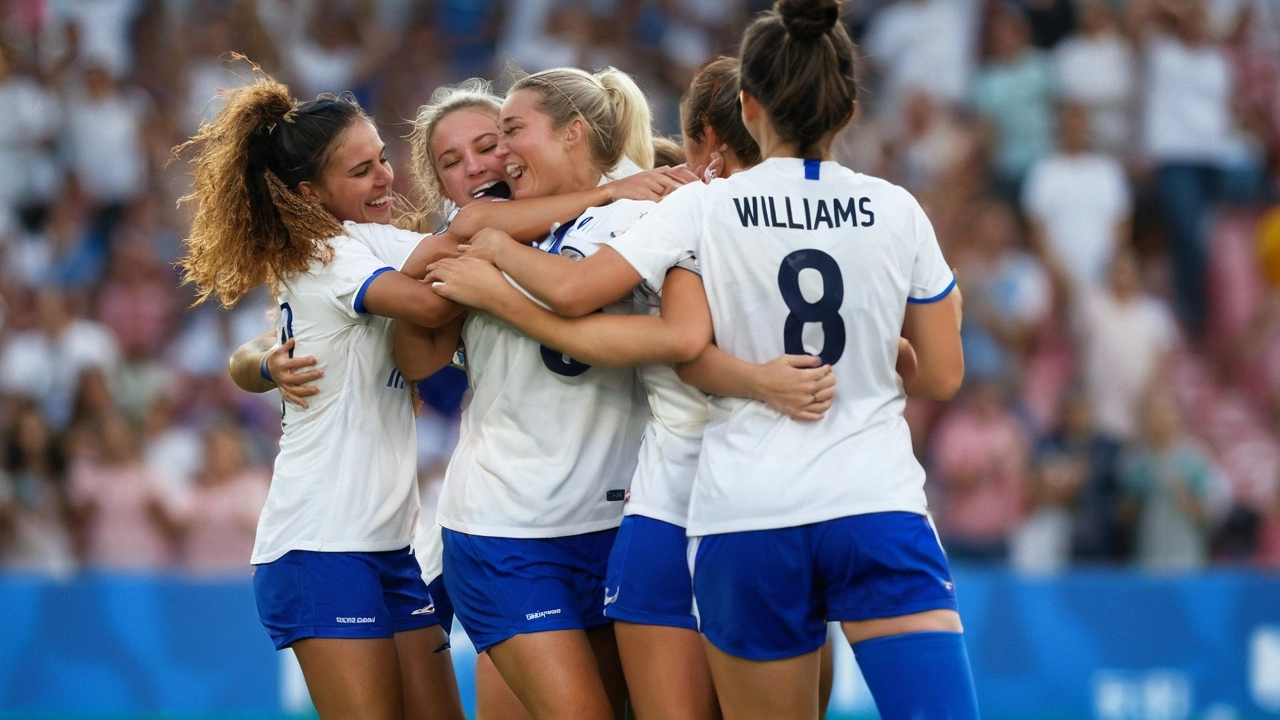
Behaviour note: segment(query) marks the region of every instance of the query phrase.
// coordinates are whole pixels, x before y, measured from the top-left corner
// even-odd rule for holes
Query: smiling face
[[[497,156],[499,133],[495,115],[478,108],[463,108],[452,112],[439,119],[431,136],[430,155],[445,196],[460,208],[477,200],[510,197],[511,192],[502,162]]]
[[[353,221],[359,223],[389,223],[391,218],[391,187],[394,175],[385,151],[385,146],[371,121],[357,120],[334,140],[335,148],[318,180],[298,183],[298,191],[309,202],[324,206],[338,221]]]
[[[499,124],[502,136],[496,155],[504,165],[511,184],[512,196],[519,198],[550,196],[581,189],[573,186],[572,169],[586,160],[584,152],[572,153],[571,148],[586,149],[582,141],[582,121],[576,118],[559,131],[553,128],[549,117],[537,108],[540,95],[532,89],[522,89],[511,93],[503,104]]]

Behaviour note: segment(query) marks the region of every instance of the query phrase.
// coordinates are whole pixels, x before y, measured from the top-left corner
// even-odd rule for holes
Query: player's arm
[[[435,293],[429,285],[402,272],[383,272],[369,281],[362,297],[359,310],[427,328],[439,328],[457,318],[465,311],[463,307]]]
[[[620,367],[648,364],[669,364],[692,359],[710,342],[712,332],[710,315],[698,276],[691,272],[677,268],[669,274],[664,292],[686,297],[696,294],[702,302],[663,303],[662,316],[618,315],[597,313],[575,318],[562,317],[539,306],[510,284],[492,264],[475,258],[462,258],[437,263],[427,279],[437,284],[436,291],[462,304],[488,312],[511,324],[535,340],[590,365]],[[575,262],[566,258],[557,258],[571,265]]]
[[[606,245],[587,257],[576,261],[517,243],[508,234],[495,230],[487,229],[479,232],[461,249],[464,256],[486,260],[509,275],[514,281],[558,314],[567,317],[577,317],[593,312],[626,296],[643,278],[618,252]]]
[[[738,358],[711,344],[693,361],[676,366],[677,372],[683,381],[709,394],[752,399],[764,402],[775,410],[794,419],[810,421],[820,419],[833,403],[835,392],[835,376],[830,365],[823,365],[818,357],[807,355],[784,355],[768,363],[756,364]]]
[[[570,222],[589,208],[607,204],[620,199],[648,200],[657,201],[672,189],[697,178],[686,168],[660,168],[642,172],[590,189],[562,195],[514,200],[506,202],[472,202],[461,208],[449,227],[449,231],[461,239],[469,239],[486,227],[504,232],[520,243],[531,243],[545,238],[553,224]]]
[[[276,388],[280,391],[282,398],[304,408],[308,407],[304,398],[316,394],[319,390],[310,384],[324,375],[323,370],[313,367],[318,363],[314,356],[290,357],[295,341],[292,337],[284,344],[274,346],[274,331],[269,331],[243,344],[229,358],[229,372],[236,385],[247,392],[264,393]]]
[[[413,278],[419,280],[425,276],[427,267],[432,263],[438,260],[458,256],[458,244],[461,239],[449,231],[443,233],[425,236],[401,266],[400,272]]]
[[[903,380],[904,388],[908,396],[936,400],[949,400],[958,392],[964,376],[964,362],[959,330],[962,317],[962,300],[959,287],[955,286],[945,297],[932,302],[923,303],[915,302],[907,304],[902,334],[912,353],[904,357],[904,346],[900,343],[897,369]]]
[[[450,364],[451,360],[457,349],[465,316],[459,316],[440,328],[426,328],[406,322],[397,322],[393,333],[396,367],[407,380],[413,382],[426,378]]]

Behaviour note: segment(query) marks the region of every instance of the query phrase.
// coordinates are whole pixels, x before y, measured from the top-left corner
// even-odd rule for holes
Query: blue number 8
[[[591,368],[590,365],[577,361],[545,345],[540,345],[540,352],[544,365],[553,373],[565,377],[576,377],[581,375]]]
[[[839,313],[843,300],[844,289],[842,273],[836,260],[827,253],[812,248],[792,252],[784,258],[778,272],[778,284],[784,301],[791,312],[786,318],[783,331],[784,345],[786,354],[806,354],[802,336],[804,326],[809,323],[820,323],[824,334],[824,343],[819,355],[824,363],[834,365],[842,356],[846,342],[846,330],[843,317]],[[814,269],[821,275],[823,283],[823,296],[813,303],[806,300],[800,290],[799,276],[802,269]]]

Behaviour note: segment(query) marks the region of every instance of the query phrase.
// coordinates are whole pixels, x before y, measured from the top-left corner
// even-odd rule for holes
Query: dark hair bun
[[[774,7],[789,35],[798,40],[811,40],[819,38],[830,32],[839,20],[840,13],[838,0],[777,0]]]

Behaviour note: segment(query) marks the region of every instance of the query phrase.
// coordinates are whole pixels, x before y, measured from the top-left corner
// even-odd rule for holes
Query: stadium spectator
[[[1083,380],[1092,405],[1092,411],[1098,431],[1103,435],[1122,442],[1132,441],[1138,437],[1141,426],[1141,406],[1144,395],[1161,378],[1178,338],[1176,324],[1163,302],[1141,291],[1138,258],[1132,247],[1121,246],[1112,260],[1109,283],[1101,288],[1080,286],[1073,288],[1071,318],[1078,349]]]
[[[1081,389],[1072,387],[1064,395],[1059,416],[1053,432],[1038,443],[1035,452],[1035,464],[1040,474],[1039,485],[1053,506],[1064,508],[1067,548],[1070,559],[1095,562],[1119,559],[1121,545],[1117,532],[1118,510],[1118,465],[1122,447],[1119,443],[1100,434],[1095,427],[1089,398]]]
[[[246,457],[246,449],[239,429],[232,425],[220,424],[212,427],[205,433],[204,462],[188,498],[182,520],[182,567],[186,572],[200,575],[234,573],[245,575],[249,571],[246,562],[252,551],[258,518],[266,499],[270,475],[268,470]]]
[[[1036,258],[1021,249],[1021,229],[1012,207],[1000,200],[984,200],[972,207],[968,243],[952,256],[958,268],[957,276],[965,301],[965,315],[962,328],[966,371],[972,377],[1018,379],[1028,351],[1051,310],[1052,288],[1049,276]]]
[[[63,487],[64,459],[57,439],[36,405],[20,406],[6,436],[3,448],[5,463],[2,474],[8,491],[8,512],[0,511],[8,520],[8,543],[0,553],[0,567],[56,575],[67,575],[78,567],[68,526],[67,505]],[[0,498],[0,509],[6,503]]]
[[[934,472],[930,482],[939,497],[938,530],[949,555],[958,560],[993,562],[1007,559],[1009,537],[1024,516],[1024,501],[1029,481],[1030,440],[1019,421],[1006,405],[1007,390],[998,376],[977,377],[967,370],[965,398],[940,421],[933,436],[932,455]]]
[[[1252,194],[1239,184],[1249,185],[1259,164],[1257,150],[1239,130],[1234,113],[1235,73],[1224,46],[1210,36],[1202,3],[1162,4],[1153,9],[1146,3],[1136,2],[1136,30],[1141,36],[1146,73],[1144,105],[1144,158],[1154,171],[1154,187],[1163,216],[1172,262],[1177,315],[1194,340],[1202,334],[1205,317],[1205,271],[1208,224],[1215,204],[1235,194]]]
[[[71,470],[69,493],[73,510],[79,518],[83,535],[83,556],[86,567],[103,570],[137,570],[154,571],[171,567],[176,557],[174,536],[181,509],[181,498],[151,473],[141,458],[137,434],[127,421],[116,414],[97,420],[93,455],[76,461]]]
[[[102,59],[88,59],[84,66],[77,84],[67,97],[67,133],[65,138],[70,168],[90,203],[92,216],[90,229],[93,243],[105,249],[128,204],[141,198],[148,191],[149,159],[144,136],[146,124],[153,119],[154,108],[150,98],[138,89],[121,83]]]
[[[1135,560],[1142,567],[1153,570],[1192,570],[1202,567],[1208,560],[1210,523],[1208,509],[1212,482],[1210,464],[1186,435],[1177,402],[1167,393],[1157,389],[1146,397],[1144,438],[1123,461],[1121,484],[1124,496],[1122,509],[1125,520],[1134,524]]]
[[[48,286],[38,289],[36,296],[37,325],[31,329],[11,334],[0,352],[0,390],[9,395],[28,398],[39,404],[51,424],[59,428],[65,426],[73,412],[74,393],[83,370],[100,368],[106,376],[111,377],[118,367],[120,354],[118,343],[108,328],[99,323],[73,314],[67,294]]]
[[[1131,150],[1134,91],[1138,81],[1133,46],[1121,32],[1115,14],[1107,0],[1081,0],[1080,5],[1080,33],[1067,38],[1054,49],[1053,56],[1057,94],[1063,100],[1088,107],[1094,147],[1102,151],[1122,156]]]
[[[976,24],[964,7],[967,3],[950,0],[898,0],[871,17],[860,47],[881,77],[876,113],[891,125],[900,117],[904,102],[912,91],[922,92],[941,105],[948,106],[959,102],[965,97],[973,65],[974,29]]]
[[[1052,66],[1046,54],[1031,45],[1030,30],[1025,12],[1017,5],[1001,3],[990,12],[986,29],[987,57],[975,74],[970,92],[973,107],[986,122],[992,158],[992,167],[995,189],[1001,197],[1016,201],[1025,176],[1034,163],[1051,153],[1053,148],[1053,122],[1051,105],[1053,86]]]
[[[1075,285],[1097,286],[1106,283],[1107,267],[1117,248],[1127,243],[1131,232],[1131,206],[1129,189],[1123,168],[1113,157],[1091,150],[1090,115],[1084,106],[1066,103],[1059,110],[1059,151],[1033,165],[1023,189],[1022,206],[1027,217],[1032,246],[1041,249],[1040,255],[1045,264],[1060,263]]]

